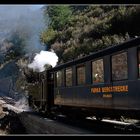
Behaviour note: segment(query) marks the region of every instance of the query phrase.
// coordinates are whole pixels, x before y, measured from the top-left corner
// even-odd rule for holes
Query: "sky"
[[[15,6],[26,6],[33,10],[36,10],[44,6],[45,5],[38,4],[28,5],[30,4],[25,5],[21,4],[22,5],[15,4],[17,5],[11,4],[13,5],[0,5],[0,9],[2,7]]]
[[[40,8],[44,6],[45,5],[39,5],[35,4],[33,5],[29,5],[32,10],[35,10]]]

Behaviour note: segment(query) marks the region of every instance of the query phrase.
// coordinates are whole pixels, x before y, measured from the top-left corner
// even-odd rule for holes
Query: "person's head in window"
[[[96,73],[95,76],[95,80],[93,81],[97,82],[100,82],[100,78],[101,79],[98,73]]]

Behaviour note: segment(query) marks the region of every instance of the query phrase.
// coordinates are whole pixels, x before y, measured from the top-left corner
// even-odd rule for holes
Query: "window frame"
[[[62,87],[63,81],[63,69],[56,71],[55,74],[55,80],[56,78],[55,83],[55,87],[58,87],[56,88],[61,87]],[[57,78],[57,77],[57,72],[61,72],[61,80],[62,78],[61,83],[62,84],[58,85]]]
[[[110,62],[111,68],[110,66],[111,70],[111,82],[124,81],[128,80],[128,75],[129,77],[128,70],[128,49],[124,50],[121,51],[117,52],[116,52],[110,55]],[[112,73],[113,75],[112,70],[112,56],[118,55],[119,54],[123,54],[121,53],[126,53],[127,55],[127,78],[125,80],[125,78],[117,80],[113,80],[113,78]]]
[[[98,84],[105,83],[105,72],[104,59],[105,58],[102,57],[95,59],[91,61],[91,83],[94,84]],[[93,81],[93,67],[92,66],[93,62],[98,61],[99,60],[104,60],[102,61],[103,63],[103,76],[104,74],[103,82],[97,82]]]
[[[87,84],[86,83],[86,64],[85,63],[81,63],[81,64],[76,65],[76,85],[79,86]],[[81,67],[84,66],[85,76],[84,83],[82,84],[78,84],[78,79],[77,68]]]
[[[70,87],[73,86],[73,68],[72,67],[69,67],[65,68],[65,85],[66,87]],[[72,74],[71,77],[71,85],[67,85],[67,81],[66,83],[67,79],[66,81],[67,77],[66,74],[67,76],[66,71],[67,69],[71,69]]]

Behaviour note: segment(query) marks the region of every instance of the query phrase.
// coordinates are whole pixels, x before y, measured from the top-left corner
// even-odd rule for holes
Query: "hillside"
[[[44,16],[46,20],[46,24],[48,28],[43,31],[40,38],[42,42],[48,46],[48,49],[53,49],[59,57],[59,63],[67,62],[68,61],[91,53],[110,46],[116,44],[120,43],[140,35],[140,30],[139,26],[140,22],[139,18],[140,16],[140,6],[133,5],[125,6],[120,5],[120,6],[95,5],[75,6],[65,5],[67,6],[61,5],[51,6],[44,7]]]

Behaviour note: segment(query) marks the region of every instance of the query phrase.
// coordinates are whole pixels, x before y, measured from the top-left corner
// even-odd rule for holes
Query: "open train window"
[[[103,59],[98,59],[100,60],[93,61],[92,64],[92,79],[93,83],[97,83],[104,82],[104,72],[103,63]]]
[[[79,67],[78,65],[76,71],[77,75],[76,73],[77,77],[76,76],[77,79],[77,85],[81,85],[85,84],[85,65],[80,65]]]
[[[57,71],[56,74],[56,85],[57,87],[62,86],[62,77],[63,79],[62,75],[62,71]]]
[[[115,81],[120,80],[124,80],[128,79],[128,71],[127,56],[127,52],[122,52],[124,53],[117,54],[112,56],[112,80]]]
[[[72,68],[66,68],[66,81],[65,79],[66,83],[66,86],[72,86]]]

